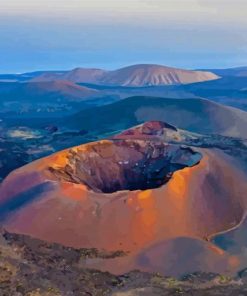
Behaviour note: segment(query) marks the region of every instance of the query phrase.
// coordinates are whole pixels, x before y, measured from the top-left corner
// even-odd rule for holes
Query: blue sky
[[[0,73],[21,72],[44,69],[68,69],[76,67],[99,67],[110,69],[137,63],[154,63],[187,68],[221,68],[235,66],[247,65],[247,20],[246,16],[247,6],[246,0],[152,0],[84,0],[0,0]]]

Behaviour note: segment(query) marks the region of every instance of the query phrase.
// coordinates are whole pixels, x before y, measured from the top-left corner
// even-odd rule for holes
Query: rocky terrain
[[[55,125],[51,125],[41,124],[41,127],[37,128],[34,127],[16,126],[8,128],[4,127],[0,130],[0,181],[5,177],[13,170],[37,159],[48,155],[62,149],[85,143],[98,139],[99,138],[86,130],[70,131],[61,130]]]
[[[89,258],[106,258],[110,259],[115,257],[124,256],[123,252],[108,253],[91,249],[77,249],[69,248],[56,244],[51,244],[22,235],[12,234],[1,229],[0,238],[0,296],[76,296],[85,295],[100,296],[104,295],[125,296],[134,296],[145,295],[149,296],[162,295],[193,295],[198,296],[205,295],[245,295],[247,288],[245,273],[241,272],[234,278],[224,275],[200,272],[184,275],[179,278],[165,277],[157,273],[146,273],[138,271],[133,271],[129,273],[116,276],[106,272],[85,268],[83,261]]]

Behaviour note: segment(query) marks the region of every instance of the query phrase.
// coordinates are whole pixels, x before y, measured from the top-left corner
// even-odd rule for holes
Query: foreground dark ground
[[[156,295],[239,295],[247,295],[247,281],[245,278],[245,271],[240,272],[238,276],[232,278],[222,275],[196,272],[198,273],[185,275],[179,279],[164,277],[158,274],[151,274],[135,271],[120,276],[116,276],[95,270],[90,270],[85,268],[83,263],[86,258],[110,258],[126,255],[121,252],[109,253],[100,252],[94,249],[77,249],[69,248],[56,244],[51,244],[21,235],[11,234],[1,229],[0,240],[0,296],[19,296],[26,295],[30,296],[75,295],[107,295],[124,296],[145,295],[149,296]]]

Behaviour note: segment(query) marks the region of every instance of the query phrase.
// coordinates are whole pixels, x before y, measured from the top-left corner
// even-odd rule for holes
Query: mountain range
[[[36,72],[12,76],[14,81],[19,79],[21,80],[41,82],[45,81],[62,80],[67,80],[76,83],[90,83],[102,85],[117,86],[131,86],[138,87],[154,85],[176,85],[217,79],[220,77],[210,72],[206,71],[188,70],[173,68],[159,65],[142,64],[138,65],[135,65],[119,69],[112,71],[108,71],[100,69],[77,68],[70,71],[60,71]],[[0,80],[6,80],[11,81],[11,75],[3,75]]]
[[[238,77],[246,77],[247,75],[247,67],[245,66],[241,67],[239,67],[224,69],[209,69],[208,71],[215,73],[217,75],[221,76]]]
[[[79,68],[69,71],[39,71],[31,73],[0,75],[0,104],[1,108],[0,113],[3,117],[11,116],[54,117],[63,117],[64,115],[73,114],[80,110],[87,109],[91,107],[104,105],[133,96],[142,96],[159,97],[180,99],[195,98],[205,98],[220,103],[245,110],[247,110],[246,89],[247,78],[244,71],[245,67],[221,70],[205,70],[195,71],[179,69],[158,65],[151,65],[141,64],[127,67],[112,71],[108,71],[100,69],[93,69]]]

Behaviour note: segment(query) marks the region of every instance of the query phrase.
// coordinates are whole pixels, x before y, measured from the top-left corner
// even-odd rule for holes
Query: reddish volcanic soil
[[[32,163],[11,173],[0,186],[0,221],[2,226],[12,232],[27,234],[37,238],[75,247],[92,247],[109,250],[122,250],[131,253],[116,264],[108,263],[108,270],[119,272],[134,268],[167,273],[174,266],[171,273],[179,273],[193,270],[196,266],[206,270],[223,271],[235,270],[239,265],[239,261],[207,241],[212,235],[232,228],[240,222],[246,210],[246,202],[244,198],[247,187],[245,176],[234,166],[230,158],[215,150],[199,149],[193,150],[187,147],[166,143],[166,138],[169,133],[180,133],[173,127],[159,123],[150,123],[122,134],[117,138],[88,144],[68,149]],[[184,265],[179,267],[177,258],[184,258]],[[195,256],[192,261],[186,259],[186,256]],[[133,135],[127,140],[128,133]],[[138,139],[134,139],[135,132]],[[102,261],[100,265],[104,269]]]

